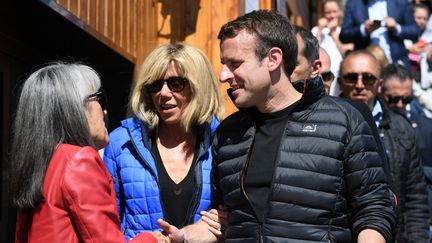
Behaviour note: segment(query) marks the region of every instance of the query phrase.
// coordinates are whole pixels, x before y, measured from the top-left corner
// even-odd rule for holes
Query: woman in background
[[[17,219],[16,242],[125,242],[125,238],[120,230],[113,183],[97,151],[108,144],[108,137],[103,118],[106,112],[106,100],[99,77],[95,71],[86,65],[55,63],[40,69],[33,73],[24,83],[17,108],[13,135],[11,185],[13,200],[19,211]],[[132,242],[156,242],[156,238],[149,234],[140,234]],[[154,233],[162,240],[164,239],[160,233]]]
[[[160,230],[156,220],[160,218],[179,228],[198,221],[201,211],[211,209],[211,187],[210,176],[212,159],[211,148],[213,134],[223,114],[224,108],[219,92],[219,84],[209,61],[203,52],[192,46],[180,43],[164,44],[153,50],[145,60],[131,94],[130,106],[133,116],[123,121],[120,126],[110,134],[110,143],[105,150],[104,161],[113,178],[116,190],[122,229],[128,239],[135,237],[139,232]]]
[[[411,71],[414,72],[413,77],[418,80],[420,73],[420,59],[421,59],[420,55],[424,52],[427,45],[431,40],[431,36],[423,36],[423,33],[425,33],[427,23],[430,15],[430,11],[428,6],[420,3],[421,4],[413,4],[413,13],[415,21],[419,28],[421,33],[419,38],[417,42],[413,43],[413,41],[406,39],[404,40],[404,44],[408,52],[408,56],[410,61],[410,67],[406,67]]]
[[[342,43],[339,39],[339,34],[341,29],[342,13],[342,8],[340,0],[324,0],[321,5],[323,13],[322,17],[318,19],[317,26],[313,27],[311,31],[317,38],[321,47],[324,48],[331,58],[331,70],[337,78],[339,74],[339,67],[343,57],[347,51],[353,50],[354,46],[353,44],[346,44]]]

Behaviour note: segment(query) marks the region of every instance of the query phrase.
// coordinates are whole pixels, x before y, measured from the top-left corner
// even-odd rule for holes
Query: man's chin
[[[362,96],[355,96],[350,99],[357,100],[363,103],[368,104],[368,101],[366,97]]]

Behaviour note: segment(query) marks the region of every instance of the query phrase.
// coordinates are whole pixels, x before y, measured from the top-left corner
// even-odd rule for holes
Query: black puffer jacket
[[[378,128],[382,142],[389,160],[390,171],[393,183],[392,188],[398,198],[398,207],[396,211],[397,215],[396,237],[397,243],[413,242],[417,243],[422,242],[429,242],[428,234],[429,228],[429,215],[427,201],[426,181],[425,180],[421,161],[415,141],[415,132],[408,121],[405,117],[382,106],[383,110],[383,117]]]
[[[324,96],[324,90],[320,78],[308,81],[303,97],[287,121],[280,144],[275,144],[279,150],[269,198],[262,198],[268,202],[263,225],[258,222],[254,212],[244,193],[244,175],[247,170],[247,162],[255,132],[254,122],[246,111],[240,111],[225,119],[219,126],[214,146],[213,184],[217,197],[214,201],[225,205],[229,212],[229,224],[225,231],[226,242],[353,242],[361,230],[367,228],[376,229],[390,242],[395,218],[391,205],[388,188],[375,143],[369,127],[358,112],[352,106],[338,98]]]

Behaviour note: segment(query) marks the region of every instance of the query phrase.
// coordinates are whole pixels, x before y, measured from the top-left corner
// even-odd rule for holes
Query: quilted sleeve
[[[350,123],[351,136],[346,147],[345,163],[344,168],[348,194],[349,209],[352,213],[352,231],[356,237],[362,230],[367,228],[376,230],[385,237],[386,241],[390,242],[392,238],[392,232],[395,222],[395,215],[390,198],[390,192],[384,176],[381,159],[377,151],[375,140],[367,123],[359,117],[355,117]]]
[[[102,161],[97,152],[90,147],[85,147],[80,151],[70,160],[65,172],[63,184],[61,185],[63,197],[71,217],[75,223],[78,232],[81,238],[82,242],[104,242],[108,243],[115,242],[126,242],[125,238],[120,229],[119,225],[119,221],[115,199],[115,193],[111,179]],[[157,242],[155,238],[149,233],[143,233],[132,240],[131,242]]]

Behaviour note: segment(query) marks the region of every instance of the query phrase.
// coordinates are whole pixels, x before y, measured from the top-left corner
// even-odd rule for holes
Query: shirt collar
[[[377,128],[379,124],[382,119],[382,115],[383,109],[382,111],[382,106],[377,98],[375,101],[375,104],[372,111],[372,116],[373,116],[377,126]]]

